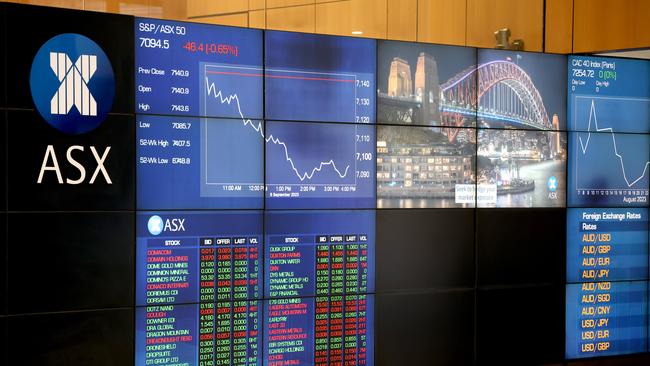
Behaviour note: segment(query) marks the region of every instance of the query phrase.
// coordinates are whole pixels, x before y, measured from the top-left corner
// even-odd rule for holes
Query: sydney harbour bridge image
[[[557,183],[565,181],[566,137],[560,130],[565,106],[565,63],[534,59],[548,55],[481,50],[479,62],[454,71],[463,64],[448,61],[440,73],[437,57],[425,51],[410,60],[396,55],[383,60],[386,79],[379,84],[378,103],[378,161],[377,166],[378,206],[385,207],[472,207],[474,197],[468,197],[467,191],[475,189],[478,206],[503,207],[560,206],[564,204],[564,187]],[[556,75],[560,75],[559,88],[543,83]]]

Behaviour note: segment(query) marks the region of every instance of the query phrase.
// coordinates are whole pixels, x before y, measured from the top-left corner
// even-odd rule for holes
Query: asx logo
[[[172,219],[162,219],[159,215],[154,215],[149,218],[147,225],[148,230],[152,235],[156,236],[160,234],[164,231],[175,232],[185,231],[185,219],[174,218]]]
[[[98,44],[81,34],[65,33],[51,38],[41,46],[33,60],[30,76],[31,95],[37,110],[43,119],[54,128],[66,134],[79,135],[89,132],[100,126],[107,117],[112,107],[115,93],[115,80],[112,66],[107,56]],[[47,145],[37,179],[37,184],[42,184],[47,173],[54,174],[58,184],[76,185],[86,182],[87,171],[94,167],[85,167],[80,161],[89,161],[88,157],[79,156],[91,154],[95,165],[88,183],[93,184],[100,175],[107,184],[113,184],[105,165],[112,146],[105,147],[99,152],[95,146],[86,147],[81,145],[74,145],[63,148],[67,165],[76,168],[77,174],[73,177],[63,177],[62,171],[70,170],[61,168],[57,154],[58,149],[53,145]]]
[[[38,51],[33,61],[30,76],[31,95],[37,109],[43,119],[55,128],[67,134],[82,134],[97,128],[106,118],[112,107],[115,91],[115,79],[110,61],[99,45],[83,35],[67,33],[55,36],[46,42]]]

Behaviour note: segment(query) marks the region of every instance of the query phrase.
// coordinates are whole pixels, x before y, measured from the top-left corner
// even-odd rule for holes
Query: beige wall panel
[[[266,0],[266,8],[288,7],[291,6],[308,5],[313,4],[316,2],[313,0]]]
[[[248,0],[249,2],[249,10],[260,10],[265,9],[266,4],[266,0]]]
[[[387,21],[386,38],[390,39],[411,41],[415,41],[417,38],[417,16],[418,0],[388,0],[387,7]]]
[[[243,12],[248,11],[248,0],[187,0],[187,7],[188,17],[191,17],[232,13]]]
[[[418,0],[417,40],[420,42],[425,42],[458,45],[465,45],[466,41],[466,0]]]
[[[192,18],[191,20],[194,22],[206,23],[213,24],[224,25],[242,27],[248,27],[248,12],[243,13],[231,14],[208,17]]]
[[[348,1],[340,1],[316,4],[316,32],[318,33],[349,36],[353,36],[352,31],[358,31],[363,33],[355,36],[374,38],[386,38],[386,15],[387,5],[386,0],[350,0]]]
[[[12,2],[26,4],[45,6],[58,7],[73,9],[77,9],[82,10],[84,5],[84,0],[16,0],[14,1],[6,1],[8,2]]]
[[[265,21],[266,11],[264,10],[257,10],[253,11],[249,11],[249,27],[254,28],[265,29],[266,27],[266,19]]]
[[[351,25],[352,31],[363,31],[363,37],[385,39],[387,32],[387,0],[351,0]]]
[[[151,17],[167,19],[183,20],[187,20],[187,1],[171,0],[150,0],[150,15]]]
[[[352,31],[351,16],[351,1],[338,1],[340,2],[335,2],[319,4],[316,5],[316,33],[325,34],[350,36]]]
[[[467,45],[492,48],[496,43],[493,32],[501,28],[508,27],[511,31],[510,41],[517,39],[523,39],[525,43],[525,50],[534,51],[541,51],[543,38],[543,0],[467,0]]]
[[[315,31],[315,5],[308,5],[304,6],[290,7],[285,8],[267,9],[266,22],[267,29],[286,30],[290,31],[314,33]]]
[[[142,16],[146,17],[150,16],[150,0],[134,0],[130,1],[118,0],[84,0],[84,10],[97,11],[138,16]]]
[[[573,1],[561,0],[546,0],[546,14],[545,37],[545,52],[558,53],[562,53],[566,54],[572,52],[573,22]]]
[[[600,0],[574,0],[574,32],[573,53],[647,47],[650,46],[650,1],[644,0],[618,0],[614,1]]]

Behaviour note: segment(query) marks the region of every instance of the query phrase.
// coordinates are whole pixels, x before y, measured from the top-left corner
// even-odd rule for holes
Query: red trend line
[[[315,81],[320,81],[341,82],[352,83],[356,81],[352,79],[321,78],[319,77],[302,77],[298,76],[278,75],[263,74],[247,73],[233,72],[211,71],[206,71],[206,74],[236,75],[238,76],[253,77],[261,77],[285,79],[293,79]]]

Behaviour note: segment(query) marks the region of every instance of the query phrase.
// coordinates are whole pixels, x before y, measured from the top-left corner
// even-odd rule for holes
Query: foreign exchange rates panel
[[[218,212],[214,213],[196,212],[143,212],[137,214],[136,297],[136,306],[143,306],[191,303],[199,303],[208,308],[219,302],[241,301],[262,298],[262,265],[261,261],[263,216],[260,212]]]
[[[648,279],[648,209],[636,208],[622,209],[590,208],[588,209],[569,209],[567,217],[567,282],[571,283],[584,282],[644,280]]]
[[[136,345],[135,366],[162,365],[206,366],[213,365],[238,365],[243,366],[262,365],[262,300],[242,301],[175,305],[156,305],[136,308]]]
[[[248,118],[261,119],[263,115],[263,79],[262,32],[258,30],[192,23],[178,22],[154,19],[136,18],[135,26],[136,48],[136,112],[153,114],[195,116],[224,117],[242,119]]]
[[[614,58],[579,56],[570,56],[569,61],[569,102],[568,106],[569,118],[569,129],[574,131],[620,133],[620,132],[645,133],[650,132],[650,62],[646,60],[637,60]]]
[[[566,357],[570,359],[646,352],[648,344],[648,281],[635,281],[633,282],[594,282],[578,284],[567,284],[566,289]]]
[[[341,296],[306,298],[274,299],[264,302],[265,325],[264,332],[265,355],[264,360],[266,366],[305,365],[323,366],[332,365],[374,365],[374,299],[373,295],[360,294]]]
[[[262,209],[264,202],[264,152],[263,125],[262,121],[230,119],[201,118],[178,116],[156,116],[139,114],[137,118],[137,209],[153,210],[158,209],[197,209],[202,208],[253,209]]]
[[[375,40],[344,37],[271,31],[265,31],[265,119],[331,122],[375,123],[375,96],[376,44]]]
[[[375,130],[373,126],[354,124],[310,123],[266,121],[266,209],[284,209],[375,208],[375,174],[376,168],[374,156],[375,144]]]
[[[569,132],[568,196],[568,206],[589,207],[600,206],[611,207],[648,206],[649,187],[650,147],[650,135],[644,134],[614,133],[610,131],[598,132]]]
[[[279,211],[267,213],[265,223],[265,277],[264,298],[279,298],[313,296],[320,296],[369,293],[374,292],[375,216],[374,211],[309,211],[297,212]]]

